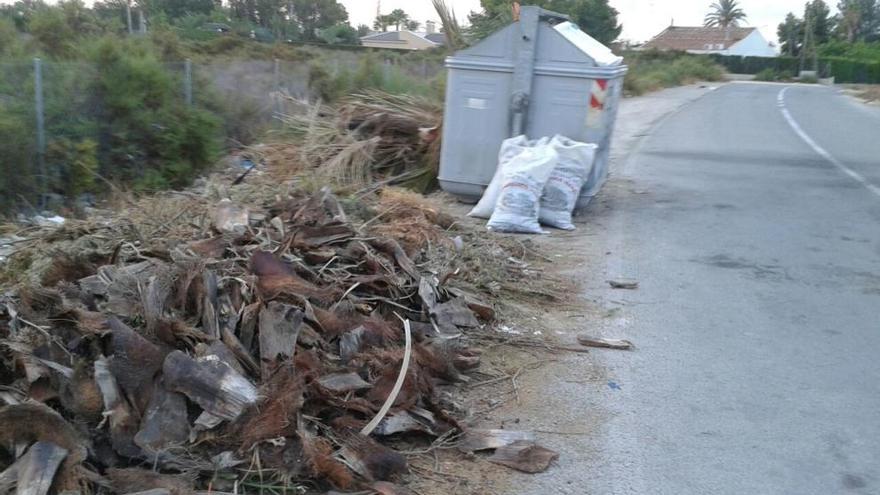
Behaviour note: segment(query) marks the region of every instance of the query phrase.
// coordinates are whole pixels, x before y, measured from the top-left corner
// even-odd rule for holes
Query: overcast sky
[[[624,28],[622,38],[634,41],[645,41],[669,25],[673,18],[675,25],[686,26],[700,25],[713,0],[611,0],[611,4],[620,12],[620,19]],[[759,28],[768,40],[776,42],[776,27],[784,18],[787,12],[793,11],[801,17],[806,0],[740,0],[740,4],[748,16],[747,25]],[[386,14],[395,8],[402,8],[415,19],[423,23],[429,19],[436,19],[430,0],[381,0],[382,13]],[[376,15],[377,4],[376,0],[341,0],[348,10],[353,25],[364,24],[371,25]],[[446,0],[454,8],[460,20],[464,20],[470,11],[479,9],[479,0]],[[833,11],[837,1],[827,0]]]

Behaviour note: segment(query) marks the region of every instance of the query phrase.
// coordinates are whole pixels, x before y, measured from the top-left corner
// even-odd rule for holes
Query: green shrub
[[[354,90],[360,90],[372,88],[377,88],[382,86],[384,75],[384,61],[379,58],[374,52],[367,52],[360,62],[357,70],[354,75],[352,84]]]
[[[141,189],[183,186],[196,174],[212,163],[217,146],[219,123],[216,118],[206,112],[185,106],[181,100],[181,84],[151,53],[132,50],[130,46],[120,46],[119,40],[107,39],[99,43],[92,55],[99,76],[95,84],[95,93],[100,102],[97,118],[98,134],[103,137],[99,144],[99,154],[103,175],[115,179],[138,184]]]
[[[840,57],[825,57],[821,60],[828,66],[827,73],[835,78],[836,83],[849,83],[872,84],[880,83],[880,62],[863,62]]]
[[[19,48],[19,33],[12,22],[4,18],[0,18],[0,55],[6,55],[15,54]]]
[[[762,57],[725,55],[713,54],[709,56],[717,63],[723,66],[730,72],[736,74],[757,74],[765,70],[769,69],[777,73],[786,71],[793,74],[799,72],[801,62],[799,58],[793,57]]]
[[[849,43],[842,40],[832,40],[827,43],[819,46],[818,49],[820,57],[839,57],[864,62],[880,62],[880,41],[876,41],[871,43],[863,42]]]
[[[36,146],[34,140],[32,122],[24,109],[15,104],[5,104],[0,98],[0,136],[4,136],[0,141],[0,197],[0,211],[7,210],[20,201],[20,197],[33,198],[36,187],[37,178],[35,174],[27,173],[27,168],[34,164]]]
[[[760,81],[771,82],[790,81],[794,79],[794,74],[786,70],[780,71],[772,68],[768,68],[758,72],[755,76],[755,80]]]
[[[350,92],[352,85],[352,77],[348,71],[340,71],[340,74],[334,76],[325,68],[325,64],[318,63],[314,63],[310,65],[308,86],[311,92],[325,102],[332,102]]]
[[[817,77],[810,75],[806,76],[800,76],[798,79],[799,82],[806,84],[817,84],[819,81]]]
[[[98,149],[98,143],[92,139],[86,138],[78,142],[65,138],[50,141],[47,146],[46,161],[50,168],[55,170],[54,179],[50,185],[52,190],[65,191],[69,196],[74,197],[84,193],[93,193],[98,192],[97,174],[99,170]]]
[[[47,54],[58,57],[68,54],[72,49],[72,44],[77,34],[68,24],[61,9],[48,8],[44,8],[37,11],[34,15],[29,24],[29,31]]]
[[[628,54],[625,58],[629,70],[624,80],[624,92],[631,95],[638,95],[657,90],[692,83],[698,81],[717,81],[723,77],[724,70],[709,58],[704,56],[692,55],[679,52],[666,52],[650,51],[632,54]]]
[[[776,81],[778,77],[778,74],[775,69],[771,68],[766,68],[758,72],[755,76],[755,80],[760,81]]]

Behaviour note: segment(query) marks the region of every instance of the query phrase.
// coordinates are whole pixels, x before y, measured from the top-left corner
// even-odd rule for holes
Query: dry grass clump
[[[874,103],[875,102],[880,102],[880,85],[865,85],[858,88],[858,93],[859,97],[868,102]]]

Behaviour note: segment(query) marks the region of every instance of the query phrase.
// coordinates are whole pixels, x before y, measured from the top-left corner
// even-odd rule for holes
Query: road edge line
[[[792,86],[784,87],[778,94],[777,99],[777,105],[788,124],[797,135],[820,156],[833,165],[846,175],[859,183],[875,195],[880,197],[880,188],[869,181],[862,175],[848,167],[838,160],[826,150],[813,140],[802,128],[790,113],[785,102],[785,94]]]

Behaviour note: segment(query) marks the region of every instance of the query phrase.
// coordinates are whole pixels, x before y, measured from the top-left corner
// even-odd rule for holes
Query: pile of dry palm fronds
[[[442,121],[442,107],[427,99],[405,95],[393,95],[373,91],[348,97],[335,107],[322,104],[304,105],[302,111],[283,117],[287,141],[261,147],[260,151],[270,160],[285,161],[272,164],[277,168],[299,174],[308,169],[340,186],[349,186],[358,189],[379,185],[402,185],[424,192],[435,184],[439,164],[440,128]],[[290,160],[290,154],[283,151],[292,147],[297,150],[296,159]]]
[[[389,492],[389,483],[407,470],[407,459],[383,440],[404,437],[446,443],[466,429],[457,423],[467,412],[439,387],[463,382],[480,361],[478,352],[467,347],[468,337],[496,316],[494,306],[480,301],[464,282],[481,278],[467,264],[473,246],[465,246],[452,218],[416,194],[389,189],[367,198],[337,198],[325,188],[313,193],[278,185],[270,174],[257,175],[236,186],[221,186],[209,179],[200,192],[186,191],[133,201],[119,213],[84,221],[69,220],[62,228],[17,231],[24,241],[3,267],[0,310],[0,492],[28,486],[35,495],[65,491],[125,493],[153,490],[157,493],[188,494],[200,490],[241,493],[296,490],[320,493],[332,488]],[[498,248],[481,261],[485,271],[497,257],[506,284],[533,277],[511,251]],[[346,122],[364,133],[378,99],[345,106]],[[389,124],[378,136],[385,139],[407,126],[377,117],[370,125]]]

